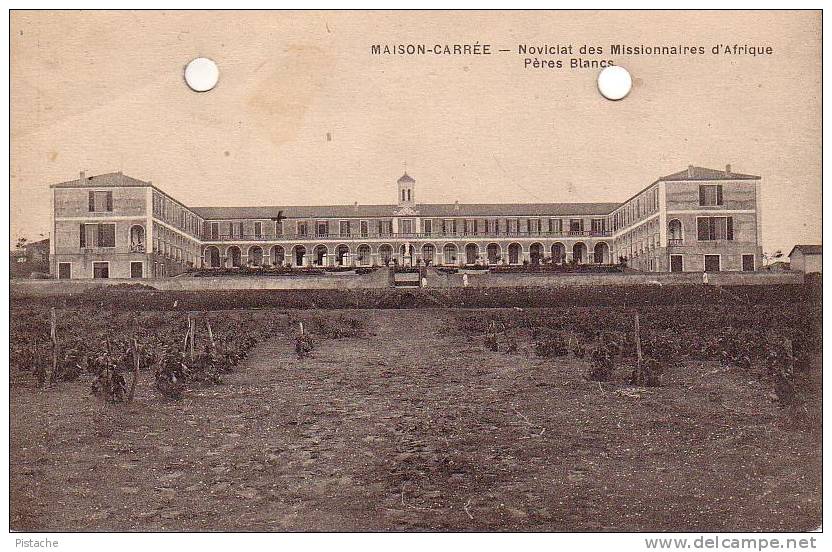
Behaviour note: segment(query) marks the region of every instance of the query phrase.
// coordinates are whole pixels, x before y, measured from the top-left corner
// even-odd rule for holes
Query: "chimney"
[[[84,181],[86,176],[85,171],[80,171],[80,180]]]
[[[454,206],[454,210],[458,212],[459,210],[459,204],[458,200],[456,200]]]
[[[693,176],[693,172],[694,166],[689,164],[687,174],[689,178],[692,178]]]
[[[727,175],[731,175],[731,166],[730,164],[726,164],[726,166],[725,171]]]

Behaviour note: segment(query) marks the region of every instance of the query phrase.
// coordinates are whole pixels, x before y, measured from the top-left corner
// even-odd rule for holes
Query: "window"
[[[283,222],[281,221],[275,221],[275,236],[282,236],[283,234]]]
[[[329,234],[328,227],[328,222],[326,221],[318,221],[316,227],[318,236],[326,236]]]
[[[350,221],[340,221],[339,224],[339,231],[340,235],[345,237],[350,236],[351,232]]]
[[[300,236],[307,236],[308,234],[308,226],[307,222],[298,222],[297,225],[297,235]]]
[[[570,222],[569,231],[572,232],[582,232],[583,230],[583,219],[571,219]]]
[[[704,255],[704,268],[705,272],[720,272],[720,255]]]
[[[751,255],[742,255],[742,271],[755,271],[755,257],[752,253]]]
[[[401,233],[407,234],[411,234],[413,231],[413,221],[410,219],[405,219],[401,220]]]
[[[219,223],[217,222],[211,222],[210,225],[210,238],[214,240],[220,239],[219,238]]]
[[[112,211],[113,209],[112,191],[89,191],[88,196],[88,208],[89,212],[99,212]]]
[[[427,220],[423,220],[422,225],[423,223],[423,232],[427,234],[431,234],[432,232],[432,220],[428,219]]]
[[[557,233],[557,234],[561,234],[563,230],[563,221],[560,219],[550,219],[550,231]]]
[[[702,241],[729,240],[733,240],[733,217],[697,217],[697,240]]]
[[[109,278],[109,262],[93,262],[93,278],[100,279],[104,279]]]
[[[364,220],[360,221],[360,232],[362,237],[366,237],[368,234],[368,221]]]
[[[406,193],[404,189],[402,189],[401,192],[401,201],[403,202],[405,201]]]
[[[716,206],[723,205],[723,192],[722,185],[699,185],[699,206]]]
[[[671,272],[683,272],[683,255],[670,255],[671,267],[670,266]]]
[[[258,221],[257,220],[254,224],[254,233],[256,238],[261,238],[262,236],[262,222]]]
[[[79,245],[83,248],[102,247],[115,247],[115,223],[103,223],[101,224],[81,224],[80,231]]]
[[[244,224],[241,220],[238,224],[238,234],[236,234],[240,237],[243,237],[244,235]]]
[[[597,235],[599,234],[603,234],[605,230],[605,223],[604,219],[591,219],[591,229],[592,233]]]
[[[537,234],[540,230],[540,221],[537,219],[527,219],[527,226],[529,233]]]
[[[58,279],[71,279],[71,263],[66,262],[62,262],[58,264]]]
[[[378,220],[378,231],[379,235],[385,235],[392,234],[392,220]]]
[[[407,201],[411,201],[411,190],[409,189],[407,189]]]
[[[143,278],[143,261],[131,261],[130,266],[131,270],[130,275],[131,278]]]

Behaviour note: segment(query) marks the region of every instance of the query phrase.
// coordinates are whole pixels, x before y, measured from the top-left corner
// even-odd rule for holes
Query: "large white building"
[[[760,176],[690,166],[685,170],[658,179],[622,203],[594,203],[430,204],[418,202],[416,181],[406,173],[395,182],[396,203],[376,205],[188,207],[150,183],[117,173],[86,177],[52,185],[52,235],[50,260],[52,273],[59,278],[143,278],[175,275],[192,267],[283,266],[370,266],[390,263],[447,265],[482,264],[536,264],[552,258],[556,262],[610,264],[625,256],[630,267],[645,271],[728,271],[755,270],[761,261],[760,232]]]

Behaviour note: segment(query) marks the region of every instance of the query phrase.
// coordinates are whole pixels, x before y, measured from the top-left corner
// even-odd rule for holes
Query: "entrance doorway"
[[[720,272],[720,255],[704,255],[704,268],[705,272]]]
[[[683,259],[682,255],[670,255],[671,272],[683,272]]]

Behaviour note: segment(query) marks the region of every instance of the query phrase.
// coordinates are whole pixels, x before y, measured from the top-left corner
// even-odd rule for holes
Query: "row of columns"
[[[284,250],[283,261],[295,266],[319,266],[330,267],[340,264],[344,266],[364,266],[383,265],[388,255],[391,263],[397,260],[400,265],[418,265],[424,258],[424,245],[415,245],[408,242],[394,247],[389,244],[383,244],[366,254],[364,259],[359,259],[358,249],[349,251],[343,255],[343,262],[338,264],[338,246],[332,248],[326,247],[325,253],[319,255],[317,245],[310,248],[303,246],[304,253],[300,264],[297,257],[297,245]],[[444,244],[441,248],[434,247],[432,258],[428,259],[433,265],[458,265],[461,261],[465,264],[475,264],[469,261],[466,245],[454,244],[453,253],[446,253]],[[210,248],[216,247],[219,254],[219,265],[227,267],[232,266],[232,256],[228,253],[232,247],[238,247],[240,253],[240,266],[248,266],[251,248],[245,250],[236,246],[227,246],[224,256],[218,246],[207,246],[203,252],[203,266],[211,266]],[[526,247],[518,243],[517,260],[510,258],[512,243],[505,247],[499,246],[497,254],[500,258],[499,263],[521,264],[532,261],[531,244]],[[488,257],[488,244],[484,248],[478,244],[474,262],[493,264]],[[583,247],[581,263],[594,263],[594,250],[581,241]],[[262,266],[271,266],[271,249],[262,249]],[[540,260],[552,256],[552,245],[546,247],[540,244]],[[574,248],[564,245],[565,262],[571,262],[574,258]],[[612,262],[612,252],[607,242],[599,242],[607,245],[605,262]],[[381,249],[386,245],[391,248],[382,253]],[[406,254],[412,250],[412,255]],[[322,262],[318,264],[319,256]]]

